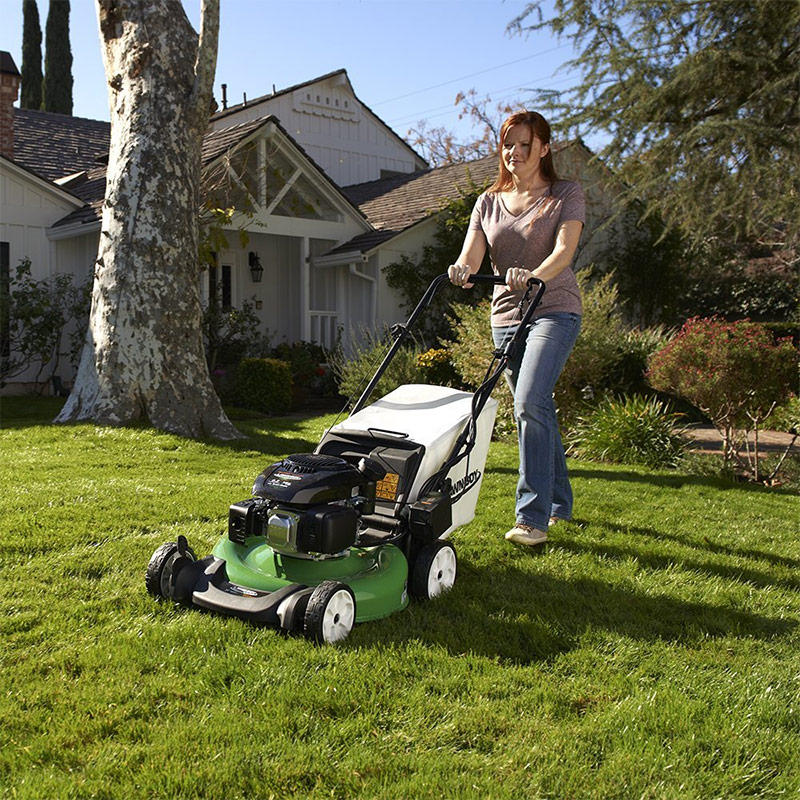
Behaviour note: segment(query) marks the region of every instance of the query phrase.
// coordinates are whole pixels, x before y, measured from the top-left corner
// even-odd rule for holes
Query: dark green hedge
[[[283,361],[271,358],[247,358],[240,362],[237,369],[235,394],[239,405],[269,414],[285,414],[290,410],[292,399],[292,377],[290,365]]]

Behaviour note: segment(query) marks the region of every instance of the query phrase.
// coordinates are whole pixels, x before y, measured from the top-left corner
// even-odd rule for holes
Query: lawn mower
[[[144,576],[148,592],[157,597],[305,635],[312,641],[330,643],[346,639],[355,623],[382,618],[406,607],[410,596],[425,601],[453,587],[458,561],[448,534],[473,519],[498,403],[490,397],[546,288],[533,278],[519,308],[521,320],[514,336],[495,350],[482,385],[473,393],[432,385],[404,384],[369,406],[367,401],[399,348],[447,275],[436,276],[406,323],[393,327],[393,344],[347,418],[326,431],[313,453],[292,454],[267,467],[256,479],[250,498],[230,505],[227,526],[210,555],[199,560],[183,535],[155,550]],[[503,283],[496,275],[474,275],[473,283]]]

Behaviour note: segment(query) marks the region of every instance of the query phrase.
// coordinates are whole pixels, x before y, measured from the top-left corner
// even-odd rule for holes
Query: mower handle
[[[449,277],[447,273],[436,275],[432,281],[405,324],[396,326],[398,330],[394,343],[384,358],[378,369],[351,411],[351,415],[357,413],[366,403],[369,397],[410,330],[424,310],[429,306],[436,292],[442,284],[449,281]],[[545,283],[538,279],[533,277],[528,280],[529,291],[533,286],[538,285],[538,290],[534,299],[523,318],[520,328],[524,327],[529,321],[535,308],[538,304],[545,289]],[[475,274],[470,277],[470,282],[497,285],[505,283],[504,277],[492,274]]]

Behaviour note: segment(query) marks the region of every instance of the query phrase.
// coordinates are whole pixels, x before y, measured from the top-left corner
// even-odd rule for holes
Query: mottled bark
[[[157,428],[190,437],[234,438],[239,434],[225,416],[208,374],[202,343],[198,256],[198,220],[202,138],[208,123],[218,38],[219,0],[203,0],[201,34],[192,29],[179,0],[96,0],[111,110],[111,138],[107,182],[89,328],[75,386],[57,421],[91,420],[101,424],[122,425],[144,419]]]

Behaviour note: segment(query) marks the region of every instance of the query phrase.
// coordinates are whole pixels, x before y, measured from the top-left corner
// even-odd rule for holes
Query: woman
[[[558,180],[551,153],[549,125],[542,115],[528,111],[515,113],[505,121],[500,131],[499,177],[477,200],[458,262],[447,269],[452,284],[468,288],[470,276],[479,270],[488,246],[494,272],[505,277],[505,284],[496,286],[492,299],[491,322],[495,346],[500,346],[514,331],[519,301],[531,276],[546,282],[546,289],[528,333],[509,364],[506,375],[513,394],[519,441],[519,477],[516,496],[516,523],[505,535],[506,540],[525,545],[537,545],[546,542],[548,524],[571,517],[573,500],[553,397],[554,387],[580,331],[582,305],[577,281],[571,267],[586,216],[582,188],[573,182]]]

